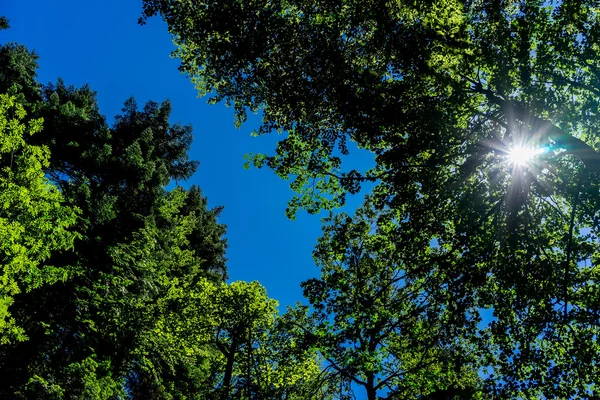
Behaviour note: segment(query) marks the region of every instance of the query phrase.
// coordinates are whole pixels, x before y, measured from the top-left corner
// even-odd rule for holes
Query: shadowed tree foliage
[[[0,18],[0,30],[4,30],[9,28],[10,26],[7,18],[3,16],[1,17]]]
[[[76,88],[59,81],[55,84],[41,85],[36,82],[37,57],[20,44],[8,44],[0,47],[0,86],[16,96],[30,115],[31,131],[39,131],[39,121],[46,120],[44,129],[31,137],[21,138],[6,136],[6,155],[2,160],[7,172],[18,178],[17,171],[10,172],[10,159],[14,154],[14,167],[22,165],[18,173],[33,179],[21,192],[19,201],[27,204],[25,188],[39,199],[30,206],[31,217],[21,221],[14,208],[6,222],[14,226],[19,223],[31,230],[28,246],[34,246],[30,255],[19,251],[18,228],[5,242],[14,248],[2,250],[7,256],[12,251],[22,254],[20,263],[31,271],[25,276],[16,268],[14,277],[8,276],[14,301],[6,298],[18,337],[27,342],[6,344],[10,337],[3,333],[0,351],[0,369],[6,383],[1,389],[2,397],[47,398],[79,397],[92,398],[112,398],[119,395],[145,399],[144,394],[126,390],[128,377],[144,375],[140,371],[153,371],[146,379],[156,398],[188,396],[193,389],[193,367],[174,356],[185,348],[185,342],[152,342],[153,332],[164,318],[159,299],[168,298],[171,286],[206,279],[219,282],[226,278],[224,227],[216,222],[220,209],[209,209],[199,188],[165,190],[169,182],[188,179],[198,165],[187,156],[192,137],[191,127],[169,123],[170,104],[149,102],[141,111],[133,99],[127,100],[121,113],[110,127],[98,109],[95,94],[89,87]],[[7,133],[24,135],[24,128],[11,122]],[[11,210],[7,197],[17,186],[9,179],[5,193],[7,211]],[[72,233],[65,232],[65,227],[75,223],[72,206],[80,211]],[[11,280],[18,277],[20,286],[35,289],[20,293]],[[67,252],[50,251],[68,247],[75,237],[74,250]],[[37,235],[44,238],[47,248],[37,244]],[[25,118],[21,107],[16,115]],[[44,173],[53,184],[45,183]],[[59,209],[61,198],[66,204]],[[38,225],[35,218],[43,218]]]
[[[306,317],[306,340],[319,349],[325,359],[326,370],[362,388],[368,400],[425,397],[444,392],[462,393],[461,398],[482,398],[481,387],[477,374],[479,362],[464,338],[470,334],[475,334],[480,317],[472,302],[455,296],[450,278],[442,272],[432,268],[441,253],[418,238],[400,237],[402,226],[395,220],[393,212],[377,212],[367,202],[352,219],[344,213],[325,219],[324,234],[318,243],[314,255],[315,260],[321,267],[321,278],[303,281],[304,294],[313,310]]]
[[[188,179],[199,165],[187,156],[192,138],[192,127],[169,123],[170,103],[148,102],[141,110],[133,98],[126,101],[121,113],[110,126],[97,107],[96,94],[87,86],[77,88],[63,83],[42,85],[36,82],[37,56],[21,45],[9,44],[0,46],[0,87],[11,95],[0,95],[0,228],[0,258],[3,267],[0,297],[0,373],[2,377],[1,398],[180,399],[229,398],[250,399],[331,399],[316,349],[295,346],[288,315],[278,316],[275,302],[258,282],[227,284],[225,226],[217,222],[221,208],[210,209],[199,187],[165,189],[170,184]]]
[[[297,195],[290,201],[289,215],[302,208],[310,213],[343,205],[348,194],[358,192],[363,182],[373,182],[373,201],[377,207],[397,210],[407,236],[422,236],[445,250],[438,263],[430,266],[454,274],[465,297],[471,298],[475,307],[493,309],[493,319],[479,337],[493,371],[486,380],[499,396],[561,398],[597,396],[599,312],[598,259],[598,206],[599,84],[600,19],[596,1],[573,1],[506,0],[494,2],[471,0],[410,2],[377,0],[332,2],[303,0],[194,2],[179,0],[145,0],[142,21],[158,13],[166,22],[178,48],[175,55],[202,95],[210,93],[212,102],[224,101],[235,108],[240,124],[248,111],[262,111],[263,123],[257,133],[285,132],[274,153],[251,155],[250,162],[259,167],[266,166],[290,182]],[[345,169],[341,162],[350,156],[350,142],[374,155],[375,166],[369,170]],[[514,152],[532,152],[528,160],[514,160]]]

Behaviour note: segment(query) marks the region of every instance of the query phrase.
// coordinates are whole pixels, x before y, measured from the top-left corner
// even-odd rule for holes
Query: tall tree
[[[444,392],[454,393],[462,398],[478,398],[482,395],[477,373],[480,364],[464,340],[465,336],[474,333],[480,320],[479,314],[473,303],[456,297],[452,289],[452,280],[442,271],[432,268],[441,251],[433,249],[416,234],[410,235],[399,232],[402,228],[395,219],[394,212],[376,212],[368,202],[352,218],[343,213],[325,220],[324,235],[318,242],[314,255],[317,264],[321,266],[321,277],[303,282],[304,293],[310,304],[312,311],[306,319],[306,341],[317,347],[325,359],[327,368],[342,379],[362,388],[368,400],[425,397]],[[391,239],[400,236],[400,240]]]
[[[165,190],[169,182],[188,179],[198,166],[186,156],[192,139],[191,127],[169,123],[170,104],[149,102],[141,111],[132,98],[126,102],[122,113],[110,127],[97,107],[96,94],[88,87],[77,88],[65,85],[60,79],[56,84],[40,85],[36,81],[37,56],[18,44],[8,44],[0,46],[0,85],[12,93],[20,90],[19,100],[23,105],[16,114],[22,120],[24,107],[31,117],[31,131],[40,130],[36,118],[42,118],[47,122],[44,130],[30,137],[24,137],[24,126],[10,121],[4,144],[9,155],[15,155],[11,173],[10,157],[4,156],[5,172],[21,179],[32,178],[26,185],[6,180],[6,210],[13,214],[6,220],[16,229],[5,242],[7,258],[11,251],[21,254],[9,278],[11,298],[5,303],[28,342],[5,344],[0,349],[0,368],[7,384],[0,388],[3,397],[46,398],[76,397],[103,398],[134,396],[145,398],[145,394],[126,390],[131,378],[151,372],[150,397],[189,396],[194,369],[176,357],[184,351],[187,343],[153,341],[153,331],[164,321],[167,309],[159,307],[173,285],[205,279],[220,281],[226,278],[224,227],[216,222],[220,209],[209,209],[199,188]],[[16,237],[20,226],[32,230],[28,237]],[[65,228],[75,223],[73,207],[81,211],[71,234]],[[68,247],[75,237],[74,252],[49,252]],[[30,253],[19,250],[25,243],[32,246]],[[17,286],[36,288],[18,294]],[[39,241],[45,236],[45,248]],[[63,197],[66,204],[58,208]],[[42,282],[55,283],[40,287]]]
[[[598,102],[600,21],[595,1],[569,1],[550,3],[537,0],[392,2],[378,1],[259,1],[191,2],[175,0],[145,0],[142,21],[160,13],[177,43],[182,70],[190,75],[201,93],[213,93],[212,101],[224,100],[234,105],[240,122],[245,120],[247,110],[263,112],[263,123],[258,132],[286,131],[274,155],[254,155],[254,165],[269,167],[282,177],[293,179],[292,186],[298,194],[290,203],[291,214],[301,207],[313,212],[343,204],[348,193],[356,193],[364,181],[373,181],[376,205],[401,210],[407,232],[421,232],[447,250],[444,261],[479,307],[493,309],[495,319],[483,336],[489,338],[485,347],[496,368],[487,380],[501,396],[567,397],[597,394],[598,323],[600,290],[597,267],[598,243]],[[348,141],[373,153],[377,165],[369,170],[343,170],[342,163],[349,151]]]
[[[222,208],[210,209],[199,187],[166,189],[167,184],[189,178],[198,165],[187,156],[192,136],[191,127],[169,123],[170,104],[149,102],[140,111],[134,99],[127,100],[121,114],[110,127],[97,107],[96,94],[87,86],[76,88],[59,82],[42,86],[36,82],[37,56],[21,45],[11,44],[0,46],[0,85],[17,96],[2,95],[0,106],[0,147],[2,206],[0,253],[6,263],[1,308],[0,374],[4,377],[0,395],[7,398],[177,399],[219,397],[291,399],[329,398],[316,351],[295,346],[286,317],[277,315],[276,303],[257,282],[224,284],[226,277],[224,227],[216,221]],[[25,118],[25,111],[46,121],[45,129],[32,137],[25,135],[39,130],[41,119]]]

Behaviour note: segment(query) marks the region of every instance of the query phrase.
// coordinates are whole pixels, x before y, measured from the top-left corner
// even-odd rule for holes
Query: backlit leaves
[[[52,252],[72,248],[74,239],[79,236],[68,229],[76,222],[76,209],[68,207],[63,203],[63,196],[44,176],[43,168],[48,166],[48,149],[43,147],[28,145],[25,141],[26,136],[35,134],[42,129],[42,120],[25,121],[26,111],[13,95],[0,94],[0,274],[0,344],[6,344],[14,340],[24,340],[26,337],[23,330],[11,315],[9,307],[13,302],[13,297],[19,293],[67,279],[70,273],[67,269],[47,265],[43,262],[50,257]]]

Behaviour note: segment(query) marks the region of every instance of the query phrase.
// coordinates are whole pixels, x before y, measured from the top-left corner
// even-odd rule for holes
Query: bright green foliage
[[[246,399],[262,398],[277,399],[302,399],[320,395],[325,398],[322,387],[319,360],[314,350],[294,347],[294,339],[288,333],[285,315],[280,318],[277,314],[277,302],[268,298],[265,289],[257,282],[216,283],[203,279],[194,284],[174,285],[170,291],[169,303],[182,305],[180,313],[154,333],[158,336],[174,335],[190,345],[183,356],[192,364],[205,369],[206,376],[197,383],[201,398]]]
[[[259,340],[263,345],[254,351],[254,366],[256,384],[260,389],[259,393],[264,398],[301,400],[309,398],[324,399],[331,399],[334,392],[336,381],[335,377],[322,370],[323,359],[319,356],[318,349],[314,347],[302,346],[299,338],[301,338],[300,331],[303,327],[298,325],[298,314],[296,309],[288,309],[286,313],[277,317],[275,323],[270,329],[263,333]]]
[[[258,133],[286,132],[273,155],[256,155],[250,160],[258,167],[265,165],[289,180],[297,195],[290,203],[290,215],[302,207],[312,213],[344,204],[346,194],[358,192],[362,182],[374,182],[373,203],[380,209],[391,208],[402,223],[402,235],[437,244],[443,252],[430,268],[453,279],[452,298],[462,299],[476,309],[492,309],[494,321],[468,340],[485,355],[486,365],[494,370],[487,378],[487,389],[505,398],[564,398],[598,396],[599,321],[600,287],[598,283],[599,227],[599,190],[600,72],[596,62],[600,57],[600,15],[595,1],[544,2],[539,0],[390,2],[372,0],[335,2],[302,0],[194,2],[179,0],[145,0],[143,19],[160,13],[174,38],[182,70],[192,77],[200,92],[232,104],[242,122],[248,110],[263,112],[263,124]],[[376,164],[368,171],[343,169],[342,161],[349,157],[349,141],[373,154]],[[537,154],[522,164],[510,161],[511,148],[528,146]],[[391,239],[400,248],[408,243]],[[445,287],[431,289],[444,295]]]
[[[267,298],[265,289],[257,282],[249,283],[239,281],[226,285],[222,285],[211,291],[208,287],[200,289],[203,299],[199,301],[200,309],[212,317],[211,323],[216,329],[215,345],[224,358],[217,364],[225,366],[216,373],[222,376],[221,390],[223,399],[237,394],[249,398],[252,391],[249,371],[252,367],[251,363],[255,344],[254,340],[272,326],[275,320],[277,303]],[[245,374],[246,381],[238,379]]]
[[[68,278],[70,272],[60,266],[43,265],[43,261],[49,258],[54,251],[72,249],[73,241],[78,235],[68,230],[76,221],[75,209],[65,206],[60,192],[48,182],[42,169],[48,166],[48,149],[44,147],[29,145],[24,141],[27,136],[38,133],[42,128],[42,120],[38,119],[25,121],[26,111],[13,95],[0,94],[0,346],[16,340],[21,341],[26,339],[26,333],[8,309],[14,302],[14,296],[24,291],[30,291]]]

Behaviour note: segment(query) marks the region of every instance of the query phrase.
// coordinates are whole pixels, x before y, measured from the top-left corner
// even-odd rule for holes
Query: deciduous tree
[[[42,128],[42,119],[35,119],[25,122],[26,111],[14,96],[0,93],[0,303],[0,345],[27,339],[27,334],[20,322],[10,309],[15,296],[61,281],[67,280],[70,276],[70,271],[62,265],[49,265],[43,262],[55,252],[72,250],[74,241],[79,235],[71,230],[76,221],[76,208],[65,205],[63,195],[48,180],[44,175],[44,168],[48,166],[49,153],[46,147],[30,145],[26,143],[26,137],[38,133]]]
[[[473,303],[455,296],[450,277],[433,267],[440,253],[418,238],[418,232],[411,237],[398,233],[402,227],[394,217],[394,212],[376,212],[368,202],[352,218],[343,213],[325,220],[324,235],[320,238],[314,254],[315,260],[321,267],[321,277],[301,283],[312,310],[306,318],[305,339],[321,352],[326,361],[326,367],[343,380],[350,381],[364,390],[368,399],[416,398],[452,390],[463,393],[463,398],[479,398],[482,388],[477,378],[479,362],[464,337],[475,333],[480,317]]]
[[[494,320],[485,332],[489,355],[496,367],[488,382],[502,396],[561,397],[597,395],[598,319],[598,166],[598,71],[600,21],[595,1],[439,1],[417,2],[395,1],[256,1],[194,2],[175,0],[144,0],[144,19],[160,13],[179,48],[175,53],[201,93],[234,106],[240,123],[249,111],[260,111],[264,121],[257,133],[285,132],[274,153],[251,156],[253,165],[268,167],[289,180],[297,194],[290,203],[291,216],[301,207],[311,212],[343,205],[347,194],[358,192],[362,183],[372,181],[375,205],[400,210],[405,232],[418,232],[446,250],[443,266],[457,276],[465,296],[474,298],[479,308],[493,308]],[[343,162],[354,149],[350,142],[374,155],[375,167],[344,169]]]

